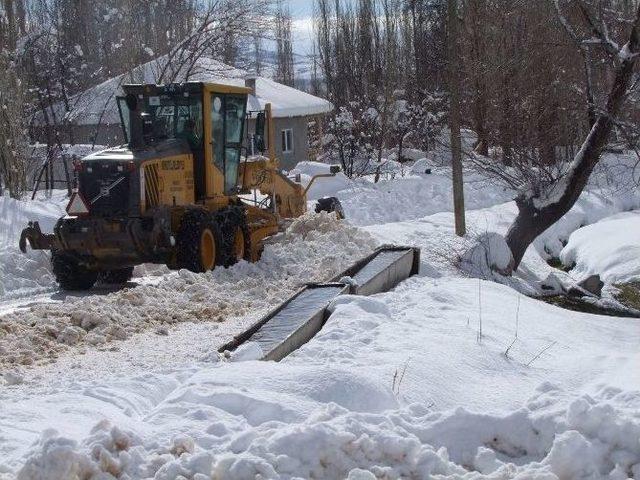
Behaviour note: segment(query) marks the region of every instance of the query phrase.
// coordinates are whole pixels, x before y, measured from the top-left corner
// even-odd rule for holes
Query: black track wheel
[[[57,282],[63,290],[90,290],[96,282],[98,277],[98,272],[89,270],[83,266],[71,255],[56,251],[52,251],[51,262],[53,272]]]
[[[218,213],[218,217],[222,225],[224,244],[224,261],[223,265],[227,267],[231,266],[243,259],[251,260],[251,244],[249,231],[246,220],[246,214],[244,208],[234,207]]]
[[[330,213],[335,212],[338,219],[345,219],[345,216],[343,208],[338,198],[334,197],[326,197],[318,199],[318,200],[315,206],[315,213],[325,212]]]
[[[176,248],[177,266],[198,273],[207,272],[223,262],[223,248],[222,233],[219,225],[208,212],[200,210],[192,210],[185,213],[182,219],[179,232],[176,237]]]
[[[107,285],[124,285],[132,278],[134,267],[127,267],[125,268],[116,269],[101,271],[99,272],[97,281],[102,284]]]

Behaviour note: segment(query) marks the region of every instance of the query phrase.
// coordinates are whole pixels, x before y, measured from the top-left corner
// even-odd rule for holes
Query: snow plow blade
[[[43,234],[37,221],[35,222],[30,222],[26,228],[22,230],[19,242],[19,247],[22,252],[26,253],[27,240],[32,249],[37,250],[51,250],[55,239],[55,234]]]
[[[412,247],[384,246],[357,262],[342,273],[334,278],[331,283],[307,285],[254,324],[250,328],[236,336],[232,341],[222,346],[218,351],[222,353],[235,350],[246,342],[253,342],[258,344],[262,353],[261,359],[279,361],[309,341],[319,332],[329,316],[327,308],[334,299],[342,294],[370,295],[387,291],[395,287],[402,281],[419,272],[420,256],[420,249]]]

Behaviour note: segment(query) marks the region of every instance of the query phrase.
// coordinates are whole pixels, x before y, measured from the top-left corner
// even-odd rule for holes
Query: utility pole
[[[458,39],[458,13],[457,0],[448,0],[448,79],[450,99],[449,125],[450,129],[450,139],[452,158],[452,169],[455,223],[455,231],[457,236],[464,236],[466,232],[463,181],[461,136],[460,129],[460,80],[458,75],[460,62]]]

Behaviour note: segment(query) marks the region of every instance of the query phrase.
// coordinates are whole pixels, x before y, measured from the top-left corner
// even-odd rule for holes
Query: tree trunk
[[[586,100],[587,118],[590,129],[595,124],[596,116],[595,101],[593,91],[592,73],[591,62],[591,58],[588,50],[583,51],[583,62],[585,74],[585,92]]]

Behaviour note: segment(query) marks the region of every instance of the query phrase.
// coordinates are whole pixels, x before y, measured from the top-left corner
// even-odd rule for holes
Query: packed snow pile
[[[34,453],[17,476],[18,480],[86,478],[153,478],[161,480],[193,479],[204,480],[209,478],[237,480],[312,478],[344,478],[369,480],[393,478],[443,478],[560,480],[569,479],[626,479],[630,472],[634,479],[640,476],[640,449],[636,438],[640,435],[640,424],[619,391],[612,391],[596,399],[586,396],[576,399],[560,412],[545,412],[544,404],[553,402],[561,392],[551,385],[543,385],[526,408],[503,417],[473,413],[462,409],[436,414],[416,403],[395,411],[378,414],[352,412],[333,403],[318,409],[307,418],[293,424],[275,419],[242,433],[235,429],[228,430],[223,423],[214,423],[198,438],[182,435],[163,442],[145,442],[134,432],[124,431],[104,420],[95,426],[91,435],[80,443],[47,431],[33,448]]]
[[[0,368],[15,364],[26,365],[53,358],[70,347],[91,345],[100,346],[115,340],[122,340],[135,333],[183,322],[222,322],[226,319],[273,306],[306,282],[326,280],[371,251],[377,245],[369,234],[336,219],[333,214],[318,214],[312,213],[296,219],[284,233],[274,238],[266,247],[260,263],[252,264],[243,261],[229,269],[218,268],[205,274],[197,274],[184,270],[166,275],[155,285],[143,285],[108,294],[79,297],[67,297],[64,303],[37,305],[0,317],[0,331],[7,332],[0,336]]]
[[[572,233],[566,245],[560,255],[560,259],[565,266],[572,267],[571,274],[579,280],[598,273],[606,283],[619,283],[640,280],[640,213],[636,211],[622,213],[608,217],[594,224],[585,226]]]
[[[62,216],[67,202],[66,191],[54,191],[51,199],[44,198],[33,201],[13,199],[7,196],[0,196],[0,301],[9,298],[52,288],[55,284],[53,276],[50,271],[50,258],[47,252],[40,251],[32,251],[29,247],[26,255],[19,250],[18,245],[22,229],[27,226],[29,221],[38,221],[43,232],[51,232],[57,220]]]

